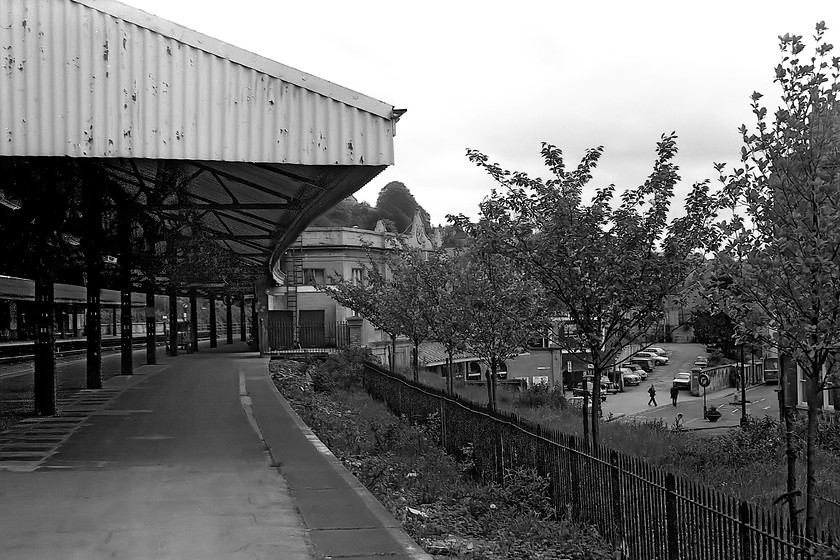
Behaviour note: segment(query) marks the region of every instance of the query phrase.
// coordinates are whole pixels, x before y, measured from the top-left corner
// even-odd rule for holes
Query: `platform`
[[[242,343],[165,359],[158,365],[137,367],[135,375],[111,377],[99,391],[80,391],[59,403],[59,416],[28,420],[0,434],[0,500],[6,513],[0,531],[4,559],[97,559],[101,558],[244,559],[376,558],[395,559],[428,559],[392,517],[303,424],[275,388],[268,375],[268,358],[260,358]]]

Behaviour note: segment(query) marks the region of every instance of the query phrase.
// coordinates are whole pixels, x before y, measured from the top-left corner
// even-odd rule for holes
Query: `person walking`
[[[674,383],[670,389],[670,394],[672,402],[672,404],[675,408],[677,405],[677,401],[679,393],[679,388]]]
[[[656,400],[655,399],[656,391],[653,384],[652,383],[648,391],[650,397],[648,402],[648,406],[657,406]]]

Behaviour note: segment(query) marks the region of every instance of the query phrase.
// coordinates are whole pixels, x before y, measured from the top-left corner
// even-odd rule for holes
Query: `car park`
[[[657,365],[663,365],[668,363],[669,359],[665,356],[661,356],[653,352],[649,351],[640,351],[635,354],[635,357],[646,358],[651,360]]]
[[[691,389],[691,373],[685,372],[678,372],[671,383],[679,389]]]

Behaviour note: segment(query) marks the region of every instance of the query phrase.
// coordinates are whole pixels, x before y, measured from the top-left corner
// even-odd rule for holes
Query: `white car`
[[[655,364],[660,365],[667,364],[670,360],[665,356],[661,356],[653,352],[647,351],[640,351],[635,354],[634,357],[643,358],[653,360]]]
[[[621,364],[621,368],[629,370],[639,376],[643,380],[647,380],[647,372],[641,367],[637,364],[633,363],[625,362]]]
[[[681,372],[677,373],[672,382],[678,389],[691,389],[691,373]]]
[[[666,352],[663,348],[657,347],[649,347],[645,349],[645,351],[650,352],[651,352],[660,356],[667,357],[667,353]]]

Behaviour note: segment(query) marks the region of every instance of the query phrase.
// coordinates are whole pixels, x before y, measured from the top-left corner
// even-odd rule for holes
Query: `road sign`
[[[700,374],[698,379],[701,387],[708,387],[710,383],[710,379],[708,375],[706,374]]]

